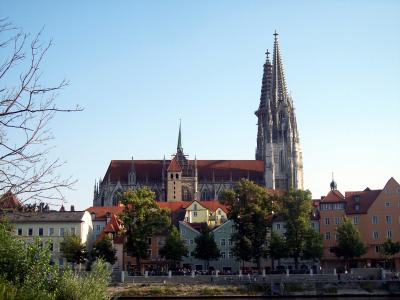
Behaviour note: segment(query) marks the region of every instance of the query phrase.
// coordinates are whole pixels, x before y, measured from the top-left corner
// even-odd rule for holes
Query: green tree
[[[206,270],[209,271],[209,262],[213,260],[220,258],[221,254],[215,241],[214,235],[210,230],[206,224],[204,224],[201,230],[200,235],[195,238],[196,246],[193,255],[195,258],[200,259],[206,262]]]
[[[314,261],[317,260],[321,259],[321,258],[323,254],[323,238],[322,234],[318,233],[313,229],[311,228],[306,232],[305,237],[305,243],[302,256],[305,259],[310,259]]]
[[[92,259],[96,260],[100,258],[109,263],[112,265],[116,262],[117,258],[116,257],[116,251],[113,246],[111,239],[107,236],[106,235],[103,239],[95,243],[94,247],[91,253]]]
[[[166,238],[164,246],[159,250],[160,256],[172,262],[171,269],[175,269],[177,264],[182,260],[182,256],[187,256],[188,250],[178,230],[175,226],[172,226],[170,233]]]
[[[73,263],[74,264],[79,264],[84,263],[86,258],[87,258],[87,254],[86,245],[81,243],[81,241],[80,237],[74,234],[73,235],[69,235],[65,236],[63,240],[60,244],[60,251],[62,252],[62,256],[69,262]]]
[[[332,248],[332,252],[333,251],[337,257],[343,257],[345,262],[346,270],[348,267],[348,263],[354,258],[359,257],[365,254],[367,250],[366,246],[363,244],[359,230],[356,227],[348,218],[344,218],[344,222],[336,229],[337,234],[337,238],[338,242],[336,247]]]
[[[387,239],[382,246],[381,251],[381,252],[385,259],[385,264],[387,260],[388,261],[390,262],[391,266],[393,266],[393,259],[396,254],[400,252],[400,242],[394,242],[390,239]]]
[[[288,253],[288,257],[292,257],[295,263],[295,267],[297,270],[299,260],[305,248],[305,238],[311,227],[310,220],[310,215],[312,207],[311,202],[311,194],[308,190],[304,191],[300,190],[290,190],[284,194],[282,201],[282,211],[281,211],[286,223],[286,230],[285,234]]]
[[[273,200],[278,200],[277,196],[268,194],[266,189],[246,179],[241,179],[234,187],[233,189],[227,190],[223,193],[221,202],[228,206],[228,218],[234,221],[235,225],[236,231],[232,236],[232,241],[235,243],[232,249],[235,256],[243,261],[248,261],[252,259],[256,262],[260,270],[260,260],[265,255],[267,248],[267,235],[270,225],[270,218],[274,210],[276,211],[278,202]]]
[[[126,242],[125,246],[128,254],[132,256],[136,257],[137,265],[141,273],[141,260],[148,258],[148,241],[155,233],[160,233],[170,225],[170,215],[168,210],[160,208],[156,201],[154,192],[147,188],[139,188],[141,189],[129,190],[122,195],[122,202],[125,206],[124,210],[121,217],[126,233]]]
[[[271,258],[272,262],[272,269],[275,269],[274,262],[274,260],[278,260],[278,266],[280,263],[280,259],[288,256],[287,250],[286,243],[284,236],[276,233],[272,232],[269,244],[268,253],[268,254]]]

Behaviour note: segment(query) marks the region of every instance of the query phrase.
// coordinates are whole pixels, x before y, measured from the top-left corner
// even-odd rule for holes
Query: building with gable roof
[[[155,192],[158,201],[167,201],[218,200],[221,194],[225,189],[233,187],[236,182],[242,178],[246,178],[258,184],[271,189],[279,189],[286,190],[290,188],[303,189],[303,167],[299,136],[292,98],[287,90],[277,32],[274,36],[274,46],[272,63],[270,62],[268,50],[264,67],[259,108],[255,113],[258,119],[258,130],[256,142],[257,146],[255,160],[203,160],[191,159],[183,152],[181,126],[179,128],[178,140],[176,153],[171,159],[147,160],[112,160],[103,178],[94,186],[93,206],[101,206],[114,205],[118,203],[118,194],[130,188],[134,189],[145,186]]]
[[[336,184],[331,184],[331,189],[326,196],[319,201],[320,225],[320,231],[323,235],[324,253],[322,261],[323,270],[331,270],[343,265],[343,261],[332,252],[332,248],[336,246],[336,228],[342,224],[344,217],[349,218],[357,227],[360,232],[363,243],[367,246],[367,253],[353,262],[359,266],[367,266],[380,267],[384,266],[384,258],[380,251],[382,245],[386,239],[391,239],[394,241],[400,241],[400,185],[394,178],[390,178],[383,189],[372,190],[368,188],[361,191],[347,191],[344,195],[338,191]],[[400,254],[395,255],[395,263],[396,269],[400,269]]]

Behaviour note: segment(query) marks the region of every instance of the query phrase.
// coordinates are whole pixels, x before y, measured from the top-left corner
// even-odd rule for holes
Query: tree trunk
[[[137,264],[139,272],[139,275],[142,275],[141,264],[141,260],[140,256],[137,256],[136,259]]]
[[[295,266],[295,270],[299,269],[298,268],[298,262],[299,264],[298,259],[299,259],[297,255],[294,257]]]

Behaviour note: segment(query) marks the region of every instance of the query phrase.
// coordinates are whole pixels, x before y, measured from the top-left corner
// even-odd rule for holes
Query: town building
[[[323,270],[330,271],[334,268],[343,267],[344,263],[343,260],[335,256],[333,249],[337,244],[336,228],[342,224],[344,218],[349,218],[357,227],[360,232],[363,243],[367,246],[367,253],[361,257],[353,260],[353,266],[378,267],[384,267],[384,258],[381,252],[381,247],[387,238],[396,241],[400,241],[400,185],[394,178],[390,178],[383,189],[373,190],[367,188],[361,191],[347,191],[344,195],[338,191],[336,183],[332,180],[330,192],[319,201],[320,223],[320,231],[323,235],[324,253],[322,261]],[[400,269],[400,253],[394,257],[396,269]]]
[[[303,189],[303,165],[293,101],[287,90],[277,33],[274,33],[274,46],[272,63],[270,62],[268,50],[263,72],[260,102],[256,115],[258,119],[257,147],[255,160],[205,160],[191,159],[183,152],[181,125],[179,129],[177,151],[170,159],[146,160],[112,160],[103,178],[94,186],[93,206],[103,206],[116,205],[118,201],[118,195],[130,188],[134,189],[146,186],[155,192],[157,201],[167,201],[218,200],[225,189],[232,188],[236,182],[242,178],[246,178],[258,184],[271,189],[279,189],[286,190],[290,188]]]
[[[42,243],[49,242],[52,255],[52,262],[58,264],[61,268],[66,264],[66,260],[61,256],[60,245],[66,235],[76,235],[80,237],[81,243],[87,245],[88,250],[90,250],[92,246],[92,239],[91,237],[93,228],[90,214],[85,211],[37,211],[33,212],[18,212],[6,214],[10,223],[14,228],[16,236],[26,242],[30,242],[39,237]]]

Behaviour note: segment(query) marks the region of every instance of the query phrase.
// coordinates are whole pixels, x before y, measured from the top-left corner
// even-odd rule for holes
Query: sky
[[[274,29],[278,32],[287,85],[294,100],[304,163],[304,186],[312,192],[314,199],[327,194],[333,171],[340,192],[366,189],[381,189],[391,176],[400,182],[400,1],[222,1],[38,1],[0,0],[0,18],[5,17],[26,32],[34,34],[43,29],[42,41],[52,40],[53,44],[42,65],[42,83],[54,84],[66,78],[70,85],[59,93],[56,103],[67,108],[78,104],[85,109],[78,113],[58,114],[50,125],[55,137],[50,158],[60,158],[67,163],[58,171],[64,176],[71,175],[78,180],[73,190],[64,192],[67,205],[73,204],[78,210],[92,206],[94,182],[104,176],[111,159],[161,159],[175,154],[179,122],[182,118],[182,140],[184,151],[190,158],[207,159],[254,159],[257,130],[255,112],[259,104],[263,64],[266,50],[272,50]]]

